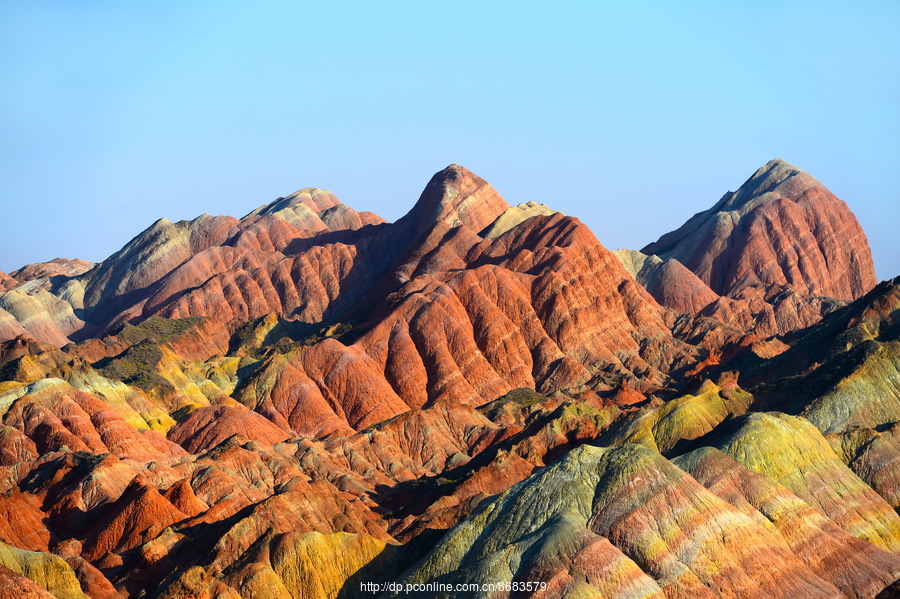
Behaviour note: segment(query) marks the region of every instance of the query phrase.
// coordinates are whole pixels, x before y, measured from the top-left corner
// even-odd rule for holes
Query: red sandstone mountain
[[[57,258],[48,262],[29,264],[13,272],[8,275],[20,283],[23,283],[43,278],[47,278],[56,276],[73,277],[88,271],[94,266],[94,263],[78,259],[73,260],[61,258]]]
[[[886,284],[791,338],[761,338],[798,327],[866,291],[872,262],[850,211],[808,176],[776,160],[719,203],[655,245],[660,256],[608,252],[581,222],[535,203],[510,207],[485,180],[454,164],[435,175],[409,213],[393,224],[343,205],[330,192],[307,188],[238,218],[207,216],[175,224],[161,219],[100,265],[53,261],[0,279],[0,493],[0,579],[34,596],[268,598],[371,596],[360,582],[541,582],[550,596],[749,597],[872,597],[900,577],[898,441],[896,284]],[[517,596],[496,588],[479,597]],[[797,260],[764,262],[772,253]]]
[[[646,371],[649,385],[663,385],[668,372],[688,366],[696,351],[672,339],[663,311],[577,219],[558,214],[535,216],[488,240],[478,233],[514,210],[485,181],[461,167],[452,166],[435,175],[410,213],[395,224],[384,224],[376,217],[346,208],[327,192],[307,189],[255,211],[242,220],[204,216],[189,222],[158,221],[112,257],[58,288],[83,287],[83,296],[72,301],[86,319],[82,330],[30,331],[38,337],[61,346],[64,333],[79,337],[91,330],[107,331],[124,320],[139,321],[154,315],[170,318],[205,316],[236,325],[271,313],[306,323],[361,321],[364,334],[350,347],[332,341],[304,360],[306,366],[322,371],[319,387],[325,395],[334,394],[331,385],[360,384],[376,394],[370,403],[383,408],[361,407],[367,418],[349,417],[355,427],[442,398],[490,400],[517,386],[553,389]],[[355,366],[333,370],[346,359]],[[384,384],[370,381],[384,376]],[[442,326],[450,318],[453,328]]]
[[[662,304],[677,310],[702,313],[765,335],[785,332],[812,324],[837,305],[833,300],[849,301],[858,298],[874,286],[877,281],[866,236],[849,208],[812,176],[780,160],[773,160],[760,169],[735,192],[729,192],[710,209],[695,215],[682,226],[643,248],[642,254],[659,256],[663,261],[660,265],[647,260],[641,264],[645,271],[639,278]],[[691,280],[679,271],[682,264],[701,280]],[[699,288],[699,281],[709,288]]]
[[[849,208],[809,175],[780,160],[773,160],[759,170],[736,192],[727,194],[711,209],[697,214],[679,228],[644,248],[642,252],[676,259],[693,271],[718,294],[731,296],[748,287],[789,286],[799,293],[809,296],[823,296],[846,300],[857,299],[877,283],[866,237]]]
[[[0,292],[5,291],[14,287],[18,285],[19,283],[15,278],[5,273],[0,272]]]

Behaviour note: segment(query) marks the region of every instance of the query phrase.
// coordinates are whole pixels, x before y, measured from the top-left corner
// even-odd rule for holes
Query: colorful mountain
[[[758,171],[735,192],[726,193],[712,208],[694,215],[680,227],[643,248],[639,259],[631,258],[632,272],[661,304],[681,312],[697,312],[766,336],[810,326],[843,302],[857,299],[877,283],[867,238],[850,209],[813,177],[781,160],[772,160]]]
[[[608,251],[580,221],[536,202],[511,206],[483,179],[455,164],[434,175],[408,213],[394,223],[344,205],[329,191],[308,188],[261,206],[242,218],[205,215],[175,224],[162,218],[100,264],[58,259],[0,277],[0,596],[213,598],[384,597],[875,597],[900,579],[900,392],[898,381],[900,280],[876,285],[867,240],[848,207],[810,176],[781,161],[771,161],[738,190],[641,251]]]

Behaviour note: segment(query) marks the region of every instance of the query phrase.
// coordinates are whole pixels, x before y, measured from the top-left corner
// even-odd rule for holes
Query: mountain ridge
[[[761,168],[735,192],[726,195],[710,209],[694,215],[681,227],[642,248],[643,253],[678,259],[720,295],[734,295],[744,288],[756,285],[791,285],[808,294],[826,296],[841,300],[854,300],[873,287],[877,281],[864,232],[844,202],[837,199],[810,175],[776,158]],[[735,230],[742,245],[726,245],[724,238]],[[814,233],[821,228],[832,229],[819,239]],[[761,260],[770,260],[777,268],[766,267]],[[829,265],[836,271],[831,279]],[[813,239],[818,243],[808,244],[806,239]],[[831,245],[820,245],[823,240]]]
[[[176,223],[160,219],[99,265],[64,260],[32,265],[0,280],[0,446],[0,578],[38,596],[45,590],[77,597],[280,599],[372,596],[366,582],[393,596],[414,588],[427,597],[455,596],[439,584],[484,583],[473,595],[484,599],[517,596],[537,583],[546,597],[874,597],[900,578],[900,395],[897,385],[900,281],[875,284],[850,272],[865,260],[831,260],[832,250],[869,255],[865,237],[852,238],[853,214],[814,179],[782,161],[772,161],[656,248],[661,254],[608,250],[580,220],[537,203],[510,205],[483,179],[456,164],[435,173],[407,214],[392,224],[344,205],[328,190],[305,188],[257,208],[241,218],[205,215]],[[762,260],[777,248],[793,248],[796,262]],[[710,278],[714,261],[729,261],[730,278]],[[805,227],[795,249],[788,234],[794,218]],[[818,295],[823,289],[846,290],[845,300]],[[830,261],[824,271],[815,266],[814,247]]]

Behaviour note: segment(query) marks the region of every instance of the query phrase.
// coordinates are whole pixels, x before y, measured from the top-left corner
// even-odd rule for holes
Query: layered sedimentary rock
[[[0,272],[0,291],[5,291],[14,287],[18,285],[19,283],[15,278],[5,273]]]
[[[677,259],[694,272],[718,294],[731,296],[748,287],[788,286],[805,296],[823,296],[846,300],[857,299],[877,283],[866,237],[849,208],[809,175],[780,160],[774,160],[758,170],[737,192],[727,194],[711,209],[697,214],[679,228],[644,248],[642,253]]]
[[[662,305],[681,313],[698,313],[721,297],[711,289],[700,278],[675,259],[662,259],[654,255],[649,255],[633,250],[616,250],[615,254],[634,278]]]
[[[773,160],[759,170],[735,192],[729,192],[711,208],[695,215],[679,228],[661,237],[641,250],[646,256],[657,256],[663,263],[646,269],[642,276],[655,299],[679,311],[695,311],[764,335],[783,333],[813,324],[843,301],[856,299],[871,289],[877,281],[866,236],[849,208],[813,177],[781,160]],[[694,273],[709,291],[682,272],[682,266]],[[715,301],[698,307],[698,302]]]
[[[706,597],[731,596],[838,597],[840,592],[797,559],[777,533],[710,493],[705,487],[654,452],[631,444],[615,449],[584,447],[571,451],[563,460],[511,489],[477,511],[470,519],[454,528],[400,583],[411,584],[506,581],[543,583],[549,596],[597,595],[604,596]],[[496,596],[492,590],[473,592],[476,597]],[[453,597],[453,591],[429,593],[435,597]]]
[[[23,334],[32,338],[58,346],[64,345],[70,342],[69,336],[84,327],[84,322],[75,315],[71,304],[44,289],[32,290],[17,288],[0,295],[0,310],[12,317],[23,330],[15,336]]]
[[[888,282],[837,311],[867,285],[862,241],[837,258],[834,236],[852,235],[852,217],[811,179],[776,161],[689,229],[672,253],[700,232],[721,232],[721,254],[741,267],[732,283],[713,282],[686,256],[607,251],[581,222],[537,203],[510,206],[487,182],[455,164],[434,175],[408,214],[393,224],[341,204],[329,191],[307,188],[256,209],[243,218],[205,216],[175,224],[161,219],[100,265],[60,260],[28,266],[0,279],[0,543],[0,579],[25,596],[268,598],[361,597],[418,584],[492,582],[475,596],[521,596],[511,583],[543,583],[543,597],[873,597],[900,578],[900,454],[896,384],[897,284]],[[796,266],[769,273],[750,255],[757,250],[797,254]],[[817,243],[802,234],[792,251],[774,223],[784,229],[800,209]],[[822,323],[782,338],[767,337],[822,318]],[[434,586],[417,596],[458,596]],[[830,270],[822,273],[812,245],[818,246]]]
[[[678,458],[675,463],[718,496],[761,523],[770,522],[789,547],[816,575],[832,584],[848,597],[871,597],[895,579],[900,557],[857,538],[838,526],[815,505],[805,501],[767,476],[749,470],[716,449],[705,447]],[[821,547],[828,547],[829,551],[820,551]]]
[[[482,236],[488,238],[495,238],[516,226],[520,223],[534,216],[544,215],[548,216],[555,213],[555,211],[544,205],[532,201],[508,208],[487,227],[480,232]]]
[[[787,488],[808,503],[818,507],[836,523],[855,536],[895,553],[900,549],[900,519],[887,502],[853,473],[833,451],[821,433],[809,422],[792,416],[776,413],[755,413],[742,416],[729,423],[714,442],[717,447],[749,469],[766,475]]]
[[[737,387],[723,388],[707,380],[696,393],[674,398],[655,408],[645,408],[633,411],[608,430],[603,438],[604,444],[617,445],[625,443],[637,443],[667,455],[678,452],[678,448],[687,446],[687,442],[702,437],[712,431],[728,418],[744,414],[754,398]]]
[[[767,360],[746,355],[733,363],[741,370],[743,380],[766,398],[765,406],[805,416],[825,433],[847,433],[855,429],[874,429],[884,427],[900,420],[900,391],[898,387],[897,358],[900,347],[900,327],[897,322],[900,305],[900,283],[896,279],[880,284],[864,297],[829,315],[818,324],[793,336],[783,351]]]
[[[307,189],[256,210],[242,220],[204,216],[186,223],[159,221],[116,254],[76,280],[83,289],[83,298],[73,304],[86,315],[90,325],[104,331],[124,319],[143,319],[155,314],[170,318],[210,316],[227,321],[244,321],[273,313],[311,323],[361,317],[358,300],[367,295],[394,313],[381,320],[399,320],[430,327],[448,317],[478,322],[501,318],[488,337],[478,338],[481,332],[461,330],[461,339],[472,338],[469,348],[448,340],[451,361],[441,358],[446,349],[417,346],[418,359],[433,379],[461,374],[462,382],[449,389],[438,379],[427,393],[430,398],[475,393],[486,401],[509,390],[506,371],[522,372],[512,386],[560,387],[588,381],[606,366],[625,373],[651,368],[655,384],[663,383],[666,370],[689,363],[691,350],[671,341],[661,310],[578,221],[536,206],[511,208],[486,182],[461,167],[452,166],[435,175],[410,213],[394,225],[381,224],[378,218],[344,209],[329,192]],[[385,363],[407,353],[397,333],[383,324],[362,342],[364,354],[385,346],[375,358],[405,402],[401,409],[422,404],[405,372]],[[39,330],[38,338],[60,346],[77,331],[79,321]],[[423,292],[443,297],[453,305],[432,308],[434,296],[418,320],[409,311],[421,311],[412,297]],[[492,336],[517,336],[485,354]],[[473,286],[493,288],[495,297],[472,296]],[[513,331],[522,317],[529,323],[524,336]],[[438,373],[428,362],[437,358],[450,373]],[[655,340],[655,346],[640,347],[639,338]],[[478,233],[492,227],[490,240]],[[22,334],[11,322],[9,334]]]
[[[48,262],[29,264],[11,273],[10,276],[21,284],[40,279],[55,277],[72,277],[80,275],[88,271],[94,266],[94,263],[78,259],[57,258]]]
[[[0,542],[0,564],[3,568],[0,574],[8,585],[2,591],[12,597],[55,597],[59,599],[90,599],[82,591],[80,584],[70,566],[60,557],[45,553],[20,550]]]

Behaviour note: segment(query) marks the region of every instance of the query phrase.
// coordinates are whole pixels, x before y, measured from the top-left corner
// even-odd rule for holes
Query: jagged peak
[[[507,210],[511,207],[490,184],[464,167],[456,164],[452,164],[434,175],[426,186],[414,208],[409,213],[420,226],[429,226],[442,221],[454,227],[464,225],[478,232],[486,228]]]

